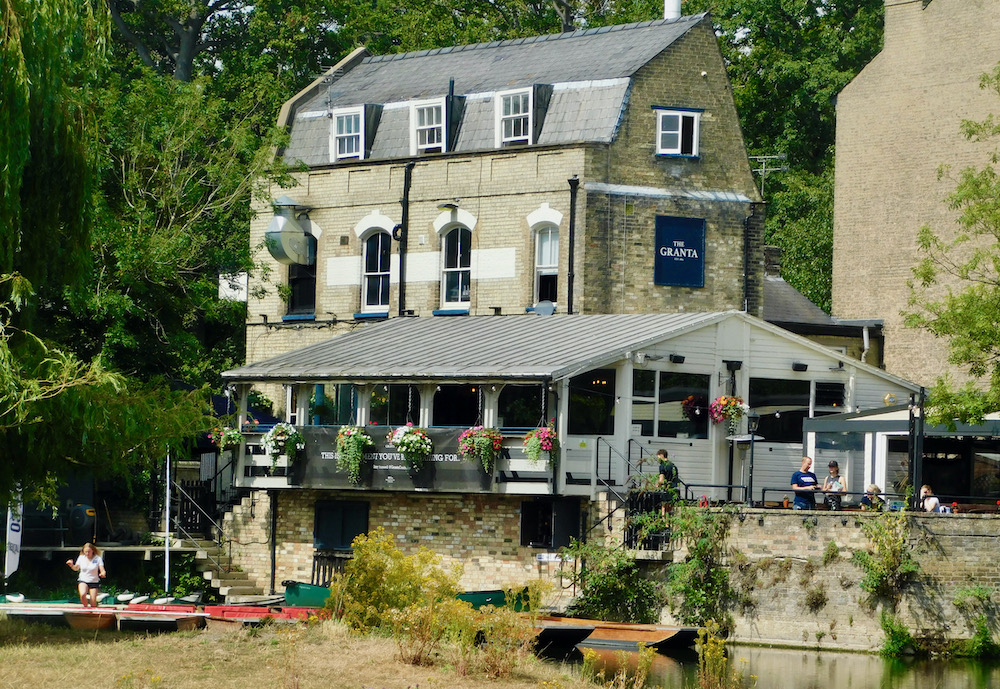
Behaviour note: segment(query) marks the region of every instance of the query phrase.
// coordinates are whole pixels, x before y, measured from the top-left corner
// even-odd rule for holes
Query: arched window
[[[443,245],[444,264],[442,278],[442,304],[444,308],[468,307],[471,300],[471,231],[467,228],[459,226],[448,231],[444,236]]]
[[[391,239],[389,233],[379,231],[373,233],[365,240],[363,262],[362,297],[362,312],[382,312],[387,311],[389,303],[390,265],[390,253]]]
[[[559,248],[558,228],[553,225],[545,225],[536,232],[535,263],[535,303],[545,300],[556,302],[558,293],[557,289]]]

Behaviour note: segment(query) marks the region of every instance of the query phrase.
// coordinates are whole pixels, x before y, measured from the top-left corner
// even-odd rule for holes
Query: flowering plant
[[[224,451],[229,446],[239,445],[243,440],[242,432],[237,428],[227,426],[222,428],[216,427],[209,435],[209,439],[219,447],[220,451]]]
[[[697,423],[702,415],[707,404],[707,398],[702,395],[690,395],[682,401],[682,411],[685,417],[692,423]]]
[[[289,462],[293,462],[305,447],[305,441],[302,435],[290,424],[282,422],[275,425],[264,434],[261,441],[266,453],[272,457],[272,464],[276,464],[277,457],[283,454],[287,455]]]
[[[338,432],[336,444],[338,454],[337,463],[338,469],[345,470],[351,483],[357,485],[360,481],[360,473],[365,449],[373,444],[373,439],[365,431],[364,427],[354,426],[342,426]]]
[[[740,419],[749,411],[748,405],[743,402],[743,398],[723,395],[715,399],[711,404],[709,408],[709,413],[713,423],[718,424],[727,420],[730,434],[735,434],[737,430]]]
[[[433,452],[433,442],[424,430],[408,423],[387,434],[387,441],[402,453],[410,468],[415,471],[420,470],[426,457]]]
[[[547,426],[537,428],[530,431],[525,435],[523,442],[524,448],[524,452],[533,463],[537,463],[543,451],[551,453],[558,452],[559,447],[559,443],[556,432],[554,428],[554,419],[551,419]]]
[[[472,461],[479,461],[487,473],[491,473],[502,446],[503,437],[500,431],[494,428],[486,428],[482,426],[474,426],[463,431],[459,438],[459,452]]]

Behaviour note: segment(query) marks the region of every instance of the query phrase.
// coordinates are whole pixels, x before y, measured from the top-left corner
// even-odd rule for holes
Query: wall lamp
[[[798,372],[803,372],[807,371],[808,367],[807,363],[797,362],[793,362],[792,366],[792,370]]]
[[[456,198],[454,200],[448,201],[442,201],[437,205],[437,209],[441,211],[453,211],[459,208],[460,199]]]
[[[726,365],[726,369],[731,372],[737,371],[742,368],[742,361],[736,360],[723,360]]]
[[[685,356],[677,354],[669,354],[669,362],[675,364],[683,364],[685,361]]]

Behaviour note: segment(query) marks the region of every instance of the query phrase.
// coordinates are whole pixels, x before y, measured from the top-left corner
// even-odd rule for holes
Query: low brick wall
[[[870,548],[860,524],[873,516],[860,512],[800,512],[778,509],[744,509],[742,521],[734,516],[728,541],[732,581],[738,597],[733,602],[734,642],[869,651],[879,650],[884,640],[878,612],[865,605],[867,595],[858,584],[864,573],[851,559],[852,552]],[[548,602],[558,608],[566,605],[574,593],[566,577],[573,564],[555,561],[554,553],[521,546],[519,532],[521,496],[358,493],[349,497],[370,502],[369,527],[384,526],[406,554],[425,547],[438,555],[445,567],[462,566],[461,584],[466,590],[491,589],[541,578],[554,581],[556,592]],[[969,619],[953,602],[958,593],[976,584],[994,588],[1000,585],[1000,558],[997,554],[1000,514],[907,514],[910,543],[921,569],[902,594],[896,613],[916,637],[931,640],[970,638],[973,631]],[[329,492],[298,490],[279,492],[275,583],[278,592],[282,580],[309,581],[312,567],[315,501],[330,498]],[[270,586],[270,500],[262,490],[247,498],[226,517],[227,531],[233,539],[233,560],[266,592]],[[597,528],[587,537],[591,540],[620,538],[621,518],[615,516],[609,529]],[[590,504],[587,524],[596,523],[612,504],[602,499]],[[985,606],[992,625],[999,619],[995,605]],[[686,552],[682,548],[672,554],[675,561],[682,560]],[[650,569],[668,566],[669,562],[650,562]],[[661,619],[674,622],[666,608]],[[815,604],[825,594],[825,604]]]
[[[867,513],[746,509],[743,520],[733,519],[729,542],[734,553],[731,574],[740,599],[734,602],[735,642],[875,651],[885,642],[879,620],[881,607],[874,611],[864,603],[867,595],[858,584],[864,573],[851,559],[852,551],[869,549],[869,542],[861,527],[862,520],[872,518]],[[969,620],[952,602],[961,590],[977,585],[995,588],[1000,582],[1000,559],[997,555],[997,537],[1000,532],[1000,514],[907,514],[910,543],[921,569],[902,593],[896,613],[914,636],[929,641],[969,638],[973,631]],[[810,610],[807,597],[817,600],[819,591],[825,594],[827,602]],[[991,624],[997,623],[996,608],[992,604],[986,608]],[[833,543],[838,556],[831,560],[827,554]],[[674,559],[681,559],[684,552],[677,552]]]

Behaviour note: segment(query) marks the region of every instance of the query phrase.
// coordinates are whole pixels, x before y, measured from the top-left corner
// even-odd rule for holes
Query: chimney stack
[[[664,19],[669,20],[675,20],[681,18],[681,0],[664,0]]]

